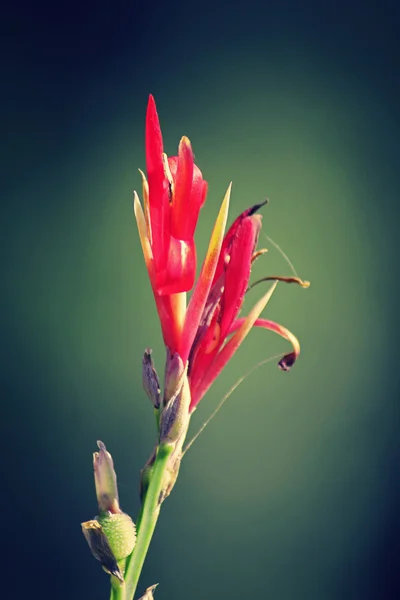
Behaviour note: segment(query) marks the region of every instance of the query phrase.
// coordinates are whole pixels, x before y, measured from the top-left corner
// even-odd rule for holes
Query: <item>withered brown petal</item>
[[[106,572],[114,576],[122,583],[124,583],[124,579],[106,536],[100,524],[96,519],[81,523],[83,533],[85,538],[94,557],[99,561]]]

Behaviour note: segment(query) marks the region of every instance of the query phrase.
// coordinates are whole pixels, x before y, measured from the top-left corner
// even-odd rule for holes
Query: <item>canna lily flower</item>
[[[237,218],[224,237],[231,190],[229,186],[219,212],[211,237],[208,250],[197,282],[195,282],[196,254],[194,235],[200,209],[205,200],[207,185],[194,161],[190,142],[185,136],[181,139],[177,157],[167,158],[163,151],[162,136],[154,100],[150,95],[146,118],[146,158],[148,182],[142,172],[144,211],[135,191],[134,208],[144,256],[156,302],[167,352],[171,360],[178,360],[185,366],[190,392],[189,412],[193,411],[203,396],[242,343],[252,327],[261,327],[279,334],[292,344],[293,350],[279,361],[281,370],[290,370],[300,352],[298,340],[290,331],[274,322],[259,317],[270,298],[279,280],[295,281],[307,288],[308,283],[294,278],[270,277],[274,282],[270,289],[255,305],[246,317],[239,317],[240,312],[249,283],[252,264],[259,254],[256,248],[263,217],[256,212],[266,202],[248,208]],[[190,301],[186,307],[186,292],[193,289]]]
[[[150,95],[147,109],[146,122],[146,162],[148,181],[142,171],[144,212],[135,192],[135,214],[137,221],[145,259],[159,314],[165,343],[171,351],[177,350],[180,331],[183,324],[185,308],[185,293],[193,288],[196,272],[196,251],[194,235],[200,209],[206,198],[207,186],[198,167],[194,163],[194,157],[190,142],[187,137],[182,137],[179,145],[178,156],[168,158],[163,151],[163,141],[154,99]]]

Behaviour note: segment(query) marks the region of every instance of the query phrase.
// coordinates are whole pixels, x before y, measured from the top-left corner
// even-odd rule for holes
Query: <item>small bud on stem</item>
[[[156,585],[153,585],[148,588],[147,589],[145,593],[139,600],[153,600],[154,596],[153,597],[153,593],[158,584],[154,584]]]
[[[154,365],[151,354],[152,354],[152,350],[149,348],[145,350],[144,355],[142,361],[142,373],[143,387],[147,394],[155,409],[159,409],[160,405],[160,388],[159,379],[156,371]]]
[[[107,450],[103,442],[98,441],[97,444],[100,451],[93,454],[94,475],[97,499],[100,512],[104,512],[108,511],[115,514],[120,513],[117,483],[116,475],[111,455]]]
[[[123,574],[125,559],[131,554],[136,542],[136,528],[130,516],[122,512],[119,506],[117,480],[111,455],[106,449],[104,443],[97,441],[99,451],[93,454],[94,475],[96,492],[100,514],[96,519],[82,523],[82,531],[94,557],[100,561],[105,571],[116,578],[120,583],[124,582]]]
[[[188,429],[190,419],[189,410],[191,396],[189,384],[187,376],[187,363],[185,367],[181,358],[177,353],[172,356],[168,352],[165,379],[164,402],[163,400],[164,407],[160,419],[160,444],[175,444],[185,437]]]
[[[168,460],[167,467],[166,466],[163,482],[163,488],[159,499],[160,506],[164,500],[169,496],[177,480],[180,468],[182,456],[183,456],[182,449],[184,441],[184,436],[175,445],[174,449]]]
[[[167,347],[167,352],[164,382],[164,387],[163,406],[166,406],[170,401],[176,397],[183,383],[183,379],[187,369],[178,353],[172,354]]]

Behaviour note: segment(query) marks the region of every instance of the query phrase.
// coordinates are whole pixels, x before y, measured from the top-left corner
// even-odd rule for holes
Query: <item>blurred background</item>
[[[122,507],[135,517],[138,510],[138,473],[151,451],[155,435],[152,408],[141,387],[141,358],[145,347],[152,346],[159,373],[163,369],[164,349],[132,212],[132,191],[142,189],[138,168],[144,168],[144,120],[148,93],[156,97],[167,154],[174,155],[182,134],[191,138],[197,162],[209,184],[208,200],[200,216],[197,239],[201,259],[228,182],[234,179],[230,221],[245,208],[269,196],[270,204],[263,209],[263,230],[287,252],[300,276],[313,282],[309,290],[280,285],[264,314],[290,328],[300,339],[303,351],[293,371],[283,374],[273,362],[262,367],[237,390],[187,454],[176,489],[164,505],[138,591],[158,581],[156,600],[260,598],[279,600],[398,599],[399,517],[398,369],[395,355],[398,204],[399,9],[396,3],[245,2],[105,3],[34,4],[21,0],[4,9],[2,23],[3,211],[2,228],[5,262],[2,319],[3,550],[10,560],[3,572],[3,597],[77,599],[108,599],[108,579],[89,552],[79,524],[97,514],[91,461],[97,438],[103,440],[115,459]],[[201,403],[191,423],[193,435],[236,379],[256,362],[289,349],[288,344],[270,332],[255,331]],[[254,277],[291,272],[274,247],[261,236],[270,253],[257,262]],[[268,288],[265,283],[248,294],[246,309]]]

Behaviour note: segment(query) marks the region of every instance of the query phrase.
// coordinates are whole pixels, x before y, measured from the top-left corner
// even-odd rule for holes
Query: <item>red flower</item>
[[[183,137],[179,145],[178,156],[169,158],[163,153],[163,142],[154,99],[150,95],[146,117],[146,161],[148,180],[148,199],[145,195],[145,205],[148,216],[147,224],[154,261],[153,287],[158,295],[168,295],[188,291],[193,287],[196,269],[196,256],[194,234],[200,209],[205,200],[208,184],[203,180],[201,172],[195,164],[189,138]]]
[[[177,353],[187,369],[191,397],[190,410],[194,408],[235,352],[252,327],[257,326],[277,332],[292,343],[294,349],[279,362],[281,369],[288,370],[295,361],[300,351],[297,339],[287,330],[276,323],[258,318],[274,291],[277,281],[245,318],[238,318],[249,282],[250,274],[261,224],[261,216],[256,212],[262,204],[247,209],[234,222],[224,237],[231,187],[227,191],[213,230],[208,251],[189,303],[186,308],[186,292],[192,289],[195,280],[196,256],[194,233],[200,209],[205,200],[207,185],[194,161],[190,141],[184,136],[179,144],[178,157],[167,158],[163,151],[162,137],[154,100],[150,95],[146,121],[146,155],[148,183],[143,173],[144,212],[135,192],[135,213],[145,259],[159,314],[165,343],[171,356]]]

